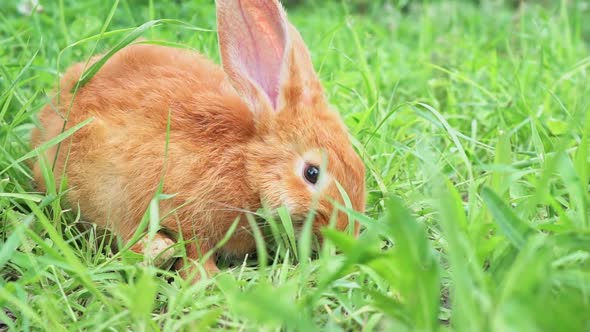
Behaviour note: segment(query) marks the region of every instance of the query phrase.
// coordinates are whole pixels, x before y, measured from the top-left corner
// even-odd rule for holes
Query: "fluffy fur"
[[[101,227],[113,230],[125,240],[129,241],[163,177],[164,193],[176,195],[160,203],[161,227],[172,233],[182,233],[183,239],[198,240],[199,246],[192,242],[187,245],[187,256],[195,261],[219,242],[236,218],[240,218],[238,230],[222,249],[222,253],[241,255],[256,249],[244,214],[264,206],[273,209],[285,204],[295,220],[302,220],[308,214],[314,194],[319,199],[314,226],[316,231],[327,224],[334,210],[330,200],[343,201],[334,181],[339,182],[347,192],[356,210],[364,211],[364,165],[349,143],[347,131],[338,114],[330,109],[312,65],[306,46],[277,1],[217,0],[219,36],[223,68],[194,52],[161,46],[131,45],[114,55],[91,80],[73,95],[70,91],[84,71],[82,63],[71,67],[62,78],[60,95],[40,112],[41,127],[33,132],[33,145],[37,146],[60,133],[64,125],[69,128],[92,116],[95,120],[62,143],[57,156],[55,147],[45,153],[48,160],[58,159],[54,171],[58,179],[63,172],[68,180],[67,200],[74,206],[79,206],[84,216]],[[307,163],[321,166],[321,180],[315,187],[304,180],[302,167]],[[338,212],[336,227],[344,230],[349,223],[345,214]],[[252,35],[250,45],[235,35],[246,27]],[[33,170],[38,183],[42,188],[44,181],[36,164]],[[209,272],[216,269],[213,256],[204,266]],[[167,123],[170,116],[169,148],[165,155]],[[274,46],[270,56],[262,51]]]

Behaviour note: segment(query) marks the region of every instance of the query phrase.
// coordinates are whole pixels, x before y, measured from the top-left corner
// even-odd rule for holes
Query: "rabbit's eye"
[[[320,171],[318,167],[314,165],[306,165],[305,169],[304,170],[304,176],[307,181],[312,184],[316,184],[317,183]]]

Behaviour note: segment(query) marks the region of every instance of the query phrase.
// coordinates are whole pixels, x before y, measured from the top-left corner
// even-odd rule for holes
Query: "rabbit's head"
[[[296,222],[303,221],[311,210],[315,211],[314,229],[317,233],[322,226],[327,226],[333,216],[336,228],[342,230],[349,226],[347,214],[335,208],[335,204],[344,205],[344,197],[340,189],[344,190],[355,210],[363,212],[365,207],[365,171],[363,163],[351,145],[347,130],[337,113],[330,108],[319,80],[314,70],[308,50],[297,30],[288,21],[285,13],[277,0],[217,0],[218,33],[223,66],[231,84],[253,114],[256,125],[256,137],[248,148],[248,182],[259,191],[262,203],[271,208],[286,206]],[[354,233],[358,234],[358,223],[354,223]]]

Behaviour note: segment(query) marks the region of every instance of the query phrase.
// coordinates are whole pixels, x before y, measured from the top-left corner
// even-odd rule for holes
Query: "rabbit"
[[[360,157],[353,149],[347,129],[338,113],[329,104],[304,41],[277,0],[216,0],[216,10],[221,66],[191,50],[137,43],[127,46],[113,55],[85,85],[72,93],[84,70],[84,64],[75,64],[62,76],[60,94],[39,113],[39,127],[32,132],[32,145],[37,146],[89,118],[93,120],[62,142],[59,149],[55,146],[44,152],[44,157],[55,162],[53,170],[58,180],[62,174],[67,178],[66,202],[79,208],[84,218],[102,228],[111,230],[125,241],[130,241],[162,180],[162,191],[172,197],[158,202],[162,227],[153,239],[139,241],[130,249],[146,255],[156,255],[178,242],[179,237],[185,240],[186,259],[179,259],[175,266],[184,278],[194,278],[201,267],[210,275],[217,273],[216,254],[242,256],[256,250],[255,241],[246,215],[263,207],[273,212],[283,205],[289,212],[297,230],[313,209],[313,232],[321,237],[320,230],[332,221],[340,231],[351,227],[357,237],[360,225],[334,206],[344,202],[336,182],[345,190],[355,211],[365,211],[365,167]],[[40,189],[46,188],[38,161],[33,168],[34,178]],[[237,219],[237,229],[222,247],[212,251]]]

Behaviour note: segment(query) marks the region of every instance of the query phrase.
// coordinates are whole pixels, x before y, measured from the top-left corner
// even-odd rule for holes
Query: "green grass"
[[[135,258],[125,254],[114,255],[92,229],[82,233],[74,227],[76,221],[85,222],[83,215],[61,209],[62,191],[54,187],[47,193],[34,192],[27,160],[36,156],[27,143],[30,131],[36,124],[35,113],[43,106],[66,66],[127,43],[139,32],[147,39],[193,48],[218,59],[214,29],[214,8],[211,1],[67,0],[42,1],[44,12],[29,17],[17,14],[15,0],[0,3],[0,323],[0,330],[187,330],[414,331],[590,331],[590,118],[587,114],[590,107],[590,1],[533,1],[517,8],[512,1],[426,1],[358,1],[361,5],[337,1],[307,2],[289,8],[290,17],[307,42],[331,100],[345,118],[368,170],[368,211],[356,216],[364,226],[358,241],[335,231],[326,230],[327,244],[312,261],[308,247],[283,233],[283,246],[258,253],[258,260],[228,263],[217,277],[190,286],[173,273],[134,263]]]

